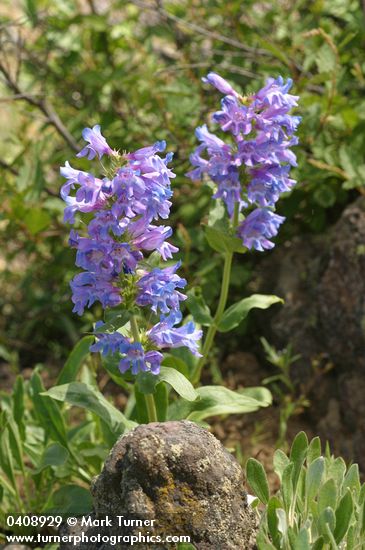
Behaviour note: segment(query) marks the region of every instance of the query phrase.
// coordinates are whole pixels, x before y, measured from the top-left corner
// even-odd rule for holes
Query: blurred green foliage
[[[176,154],[174,167],[176,172],[173,222],[189,282],[202,286],[208,301],[215,301],[220,271],[215,268],[220,260],[208,251],[199,223],[207,214],[211,190],[187,179],[188,157],[195,145],[194,128],[203,123],[218,103],[219,95],[202,84],[201,77],[213,68],[246,94],[257,89],[268,75],[292,77],[295,83],[294,92],[299,95],[303,122],[300,129],[299,166],[295,174],[299,182],[296,190],[279,205],[280,212],[289,218],[280,239],[287,239],[302,231],[322,231],[336,219],[346,204],[364,190],[365,168],[365,88],[364,17],[359,0],[280,0],[276,2],[200,0],[137,0],[130,2],[119,0],[24,0],[17,3],[5,0],[0,7],[0,102],[0,137],[1,203],[0,268],[2,291],[0,298],[2,355],[16,354],[16,364],[25,367],[37,362],[63,359],[81,332],[90,328],[92,317],[79,318],[72,314],[68,282],[75,272],[73,254],[67,247],[68,228],[62,225],[63,205],[58,197],[60,184],[59,167],[81,147],[80,137],[83,127],[100,123],[104,134],[113,147],[130,150],[164,138]],[[241,297],[255,257],[235,265],[232,283]],[[83,160],[74,163],[83,168]]]

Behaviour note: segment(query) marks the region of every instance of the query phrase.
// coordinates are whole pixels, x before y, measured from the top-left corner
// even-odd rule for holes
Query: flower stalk
[[[158,420],[155,402],[153,394],[144,394],[144,397],[147,410],[148,418],[149,422],[157,422]],[[140,336],[138,324],[137,320],[135,315],[132,315],[130,320],[131,330],[133,336],[134,342],[140,342]]]

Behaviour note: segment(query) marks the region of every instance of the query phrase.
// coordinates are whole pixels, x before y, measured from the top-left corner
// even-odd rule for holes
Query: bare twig
[[[9,70],[5,67],[4,63],[0,63],[0,72],[4,75],[5,83],[10,90],[14,92],[15,96],[21,96],[15,99],[20,99],[37,108],[44,114],[49,124],[51,124],[63,138],[73,150],[78,151],[79,149],[76,141],[67,129],[52,106],[46,100],[24,92],[20,89],[17,82],[12,77]]]
[[[14,175],[17,176],[19,173],[14,167],[1,159],[0,160],[0,167],[10,172]]]
[[[166,19],[168,19],[184,27],[184,26],[202,35],[232,46],[243,51],[253,53],[256,55],[273,56],[270,52],[262,48],[256,48],[248,46],[237,40],[225,36],[217,32],[209,30],[196,24],[169,13],[166,9],[162,7],[162,2],[157,2],[155,6],[140,0],[132,0],[132,3],[141,8],[153,11],[157,11]]]

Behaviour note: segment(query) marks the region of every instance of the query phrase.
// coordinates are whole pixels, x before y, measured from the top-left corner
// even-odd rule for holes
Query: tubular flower
[[[229,216],[233,216],[236,207],[242,215],[244,209],[253,210],[237,229],[237,235],[242,239],[244,246],[261,251],[275,246],[269,239],[275,236],[284,218],[273,213],[274,208],[282,193],[290,191],[297,182],[289,177],[290,167],[296,165],[296,157],[291,148],[299,142],[295,134],[301,118],[290,114],[291,109],[297,106],[298,96],[289,94],[292,84],[292,79],[284,80],[281,76],[276,79],[270,77],[263,88],[256,93],[246,98],[241,97],[225,80],[215,73],[210,73],[202,80],[212,85],[225,95],[221,103],[221,109],[213,114],[212,119],[223,132],[231,134],[231,142],[227,143],[214,134],[210,133],[205,125],[196,129],[196,136],[201,143],[189,158],[194,168],[187,175],[194,180],[201,179],[206,175],[216,184],[217,190],[212,197],[224,200]]]
[[[170,180],[176,176],[168,166],[172,159],[172,154],[168,154],[163,158],[158,155],[165,150],[166,143],[162,141],[128,154],[121,155],[110,148],[97,125],[84,130],[83,137],[88,143],[77,156],[91,159],[109,156],[110,169],[106,170],[105,177],[101,179],[90,173],[74,169],[67,161],[61,169],[61,175],[67,180],[61,189],[61,197],[66,202],[64,222],[75,223],[75,213],[89,213],[89,219],[82,234],[72,228],[68,244],[76,250],[76,266],[83,270],[74,277],[70,284],[72,291],[73,311],[80,315],[98,301],[104,309],[118,307],[134,313],[137,308],[149,308],[156,324],[141,327],[141,342],[131,330],[125,336],[118,332],[109,332],[106,325],[98,323],[95,327],[96,342],[90,347],[92,351],[100,351],[105,355],[118,355],[121,373],[131,370],[132,374],[149,371],[157,375],[162,359],[161,348],[186,346],[197,354],[200,333],[192,323],[176,327],[181,322],[180,303],[187,297],[179,291],[186,286],[186,281],[178,276],[176,272],[181,263],[166,267],[149,267],[149,254],[159,255],[162,262],[171,259],[178,249],[166,240],[173,234],[170,226],[158,224],[159,220],[169,218],[172,193]],[[166,326],[166,335],[160,334]]]

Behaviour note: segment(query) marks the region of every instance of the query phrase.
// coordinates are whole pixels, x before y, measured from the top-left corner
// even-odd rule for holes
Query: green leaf
[[[125,326],[130,320],[131,314],[128,310],[117,308],[106,310],[105,315],[105,321],[103,325],[103,331],[109,332],[107,331],[115,332]]]
[[[213,205],[209,211],[208,220],[208,226],[213,227],[220,227],[221,229],[226,228],[228,229],[228,223],[227,219],[226,210],[223,201],[220,199],[216,199],[218,200],[213,201]]]
[[[355,550],[355,529],[354,525],[351,525],[349,528],[347,533],[346,546],[345,545],[346,550]]]
[[[95,340],[94,336],[85,336],[77,343],[71,352],[57,380],[57,385],[65,384],[76,380],[79,371],[83,363],[85,358],[89,355],[90,351],[89,350],[90,346]]]
[[[266,505],[269,500],[269,487],[265,471],[261,463],[253,458],[249,458],[246,465],[246,473],[247,481],[257,497],[261,500],[262,503]]]
[[[33,26],[35,26],[38,22],[38,16],[37,9],[36,0],[25,0],[25,12],[26,14],[29,18]]]
[[[212,249],[223,254],[236,252],[243,253],[248,250],[242,245],[242,241],[237,237],[229,235],[228,231],[221,230],[211,226],[205,226],[205,235],[209,245]]]
[[[312,545],[312,550],[322,550],[324,546],[324,540],[322,536],[320,536]]]
[[[307,457],[307,464],[309,465],[317,458],[321,456],[321,444],[320,439],[317,435],[317,437],[313,438],[310,443],[308,448]]]
[[[288,517],[285,511],[281,508],[280,508],[276,510],[276,512],[278,519],[278,528],[279,532],[283,534],[284,538],[288,537],[287,536],[288,528]]]
[[[347,487],[348,488],[355,491],[355,494],[359,494],[361,487],[359,472],[359,468],[357,464],[352,464],[344,478],[343,489],[344,491]]]
[[[51,222],[51,218],[49,214],[44,209],[38,208],[33,208],[27,212],[23,220],[29,231],[32,235],[36,234],[49,226]]]
[[[308,444],[308,439],[304,431],[297,434],[294,440],[291,448],[290,457],[291,463],[292,461],[294,465],[293,478],[293,487],[295,491],[299,477],[301,469],[307,454]]]
[[[255,294],[238,302],[227,309],[218,325],[218,330],[221,332],[227,332],[238,326],[253,308],[266,309],[276,303],[283,303],[282,299],[273,295],[265,295]]]
[[[271,543],[267,536],[260,530],[257,535],[256,538],[257,548],[260,550],[275,550],[275,546]]]
[[[311,548],[309,541],[309,534],[307,529],[303,528],[298,534],[295,540],[294,546],[294,550],[310,550]]]
[[[276,496],[272,496],[269,500],[267,507],[267,520],[269,532],[275,547],[280,550],[280,535],[278,529],[278,517],[276,511],[277,510],[284,507],[281,502]]]
[[[258,43],[264,48],[271,53],[285,65],[288,65],[290,61],[285,53],[285,51],[273,43],[273,42],[259,36],[257,38]]]
[[[213,323],[213,319],[209,308],[205,302],[203,297],[201,293],[197,293],[196,289],[193,289],[187,292],[188,297],[185,303],[187,306],[195,321],[201,325],[205,326],[209,326]]]
[[[54,515],[60,514],[80,516],[81,515],[85,515],[91,512],[92,508],[92,498],[88,489],[72,484],[61,487],[51,496],[51,502],[47,503],[42,512]]]
[[[155,392],[156,384],[158,383],[158,379],[156,375],[155,375],[150,372],[139,372],[136,378],[136,384],[140,393],[145,394],[152,394]]]
[[[22,443],[18,426],[15,421],[10,410],[7,414],[7,426],[9,434],[9,443],[11,452],[14,458],[15,464],[25,475],[25,471],[23,459],[23,450]]]
[[[16,482],[13,455],[10,448],[9,439],[9,433],[7,427],[0,433],[0,466],[3,471],[6,475],[10,482],[14,490],[18,493],[18,490]]]
[[[327,459],[327,477],[330,478],[332,477],[335,481],[335,482],[338,487],[343,484],[344,478],[346,471],[346,464],[340,456],[335,459],[331,458],[332,459]]]
[[[189,401],[195,401],[199,396],[198,392],[194,388],[190,381],[181,373],[175,369],[165,366],[161,366],[160,373],[156,376],[156,380],[162,382],[166,382],[172,386],[172,387],[180,396]]]
[[[99,392],[93,387],[80,382],[71,382],[71,383],[53,387],[42,395],[47,396],[58,401],[65,402],[85,409],[94,413],[104,421],[114,434],[119,435],[134,428],[138,424],[129,420],[117,409]]]
[[[362,502],[362,512],[360,520],[361,522],[361,533],[364,534],[365,534],[365,498],[361,498],[361,494],[359,500],[361,504]],[[364,496],[365,490],[365,483],[362,487],[362,496]]]
[[[319,457],[311,463],[307,470],[306,477],[306,501],[311,502],[319,491],[323,476],[324,472],[325,463],[325,459],[323,457]]]
[[[262,404],[261,406],[268,406],[272,404],[273,397],[270,391],[264,387],[259,386],[255,387],[251,387],[237,390],[237,393],[254,399]]]
[[[325,43],[317,50],[315,59],[318,69],[319,73],[327,73],[333,71],[336,67],[336,56],[329,44]]]
[[[19,429],[20,435],[23,441],[25,437],[24,409],[24,381],[22,376],[18,375],[15,381],[12,394],[12,400],[13,408],[12,410],[14,419]]]
[[[329,479],[321,486],[318,497],[318,510],[321,514],[325,509],[329,507],[335,510],[337,501],[337,490],[336,485],[333,479]]]
[[[173,368],[181,373],[187,378],[189,378],[189,371],[190,373],[189,367],[183,359],[174,355],[170,354],[165,354],[162,363],[162,365],[168,367]]]
[[[69,453],[68,450],[57,442],[50,445],[46,448],[44,452],[40,463],[35,473],[39,473],[44,469],[48,467],[55,467],[64,465],[67,461],[69,457]]]
[[[313,197],[315,202],[324,208],[329,208],[335,204],[337,197],[335,191],[327,184],[323,184],[314,190]]]
[[[321,534],[323,535],[325,540],[328,540],[328,536],[326,526],[327,524],[331,532],[333,532],[335,528],[335,523],[336,523],[334,511],[330,508],[326,508],[320,515],[319,520],[319,526]]]
[[[35,371],[30,380],[30,392],[37,418],[47,434],[56,441],[60,442],[63,446],[67,447],[67,440],[65,423],[59,407],[45,392],[45,389],[40,375]]]
[[[235,414],[251,412],[258,410],[259,408],[268,406],[267,402],[262,402],[250,397],[228,389],[222,386],[204,386],[197,389],[196,392],[201,399],[193,403],[193,411],[189,414],[188,419],[195,421],[200,421],[211,416],[227,414]]]
[[[351,493],[349,489],[347,491],[340,501],[335,513],[336,522],[336,526],[334,532],[334,537],[337,543],[340,543],[346,535],[350,522],[352,516],[353,508],[353,503]]]
[[[282,481],[282,476],[285,469],[289,463],[290,461],[286,454],[280,449],[277,449],[274,454],[273,461],[274,469],[275,473],[279,476],[280,481]]]
[[[281,492],[286,512],[288,512],[292,504],[293,494],[293,487],[292,480],[294,465],[291,461],[285,468],[282,475]]]

